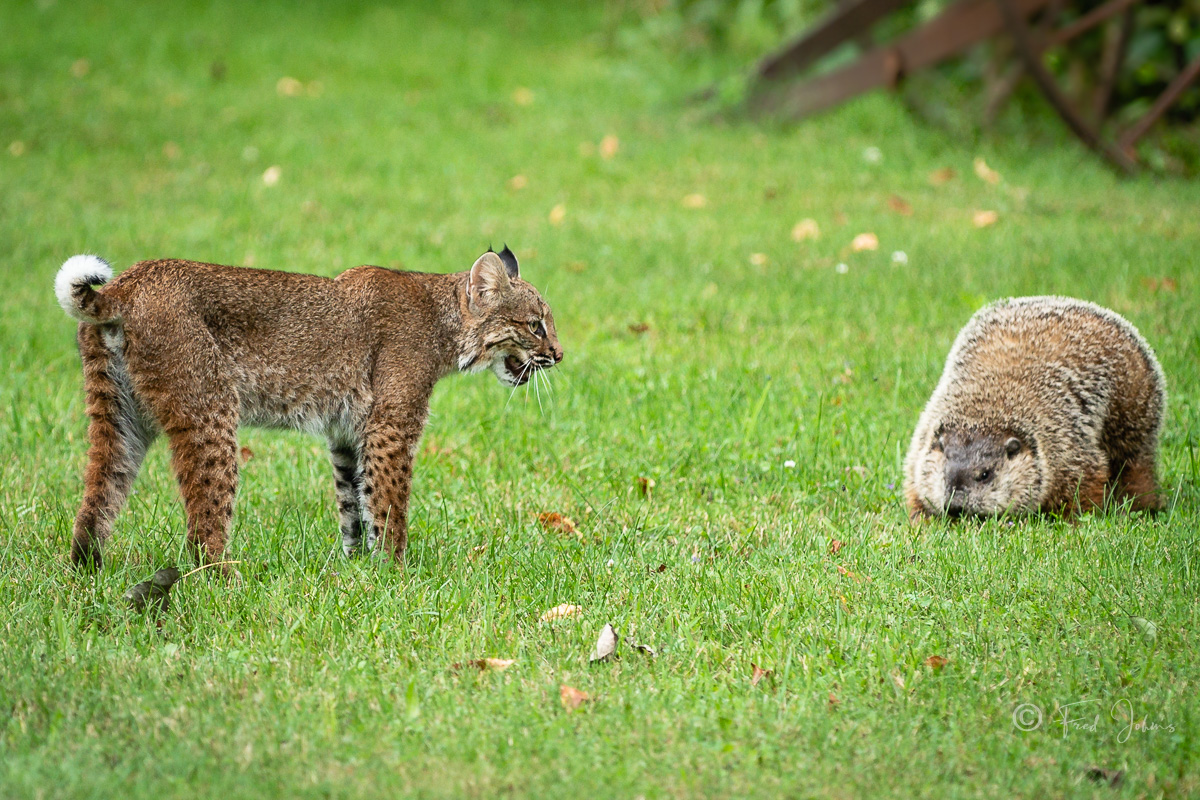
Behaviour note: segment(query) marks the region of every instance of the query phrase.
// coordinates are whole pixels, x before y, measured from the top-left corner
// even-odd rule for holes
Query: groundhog
[[[1156,480],[1157,442],[1166,404],[1165,378],[1153,351],[1132,324],[1111,310],[1077,299],[1045,296],[1004,299],[980,309],[960,332],[950,352],[940,380],[919,419],[905,463],[905,494],[911,518],[1053,511],[1067,516],[1103,506],[1107,497],[1117,502],[1128,500],[1133,510],[1158,510],[1162,504]]]

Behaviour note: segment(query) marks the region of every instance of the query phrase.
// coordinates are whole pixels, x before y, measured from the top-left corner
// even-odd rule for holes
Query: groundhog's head
[[[969,515],[981,516],[1032,511],[1037,507],[1041,483],[1040,471],[1032,438],[1012,430],[984,431],[962,427],[941,426],[934,434],[925,457],[918,470],[921,500],[930,511],[954,517]]]

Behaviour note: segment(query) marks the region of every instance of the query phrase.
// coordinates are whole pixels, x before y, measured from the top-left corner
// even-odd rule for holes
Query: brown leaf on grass
[[[545,530],[570,535],[577,533],[577,529],[574,522],[571,518],[556,512],[545,512],[538,515],[538,521]]]
[[[845,543],[835,538],[830,541],[829,548],[829,553],[834,555],[838,553],[845,545]]]
[[[837,707],[840,703],[840,701],[831,690],[828,695],[828,708],[833,709]]]
[[[303,91],[303,83],[297,79],[287,76],[283,76],[277,81],[276,88],[277,93],[281,96],[299,96]]]
[[[836,565],[837,572],[841,575],[845,577],[855,577],[855,573],[849,570],[845,567],[841,565]]]
[[[486,552],[487,548],[487,543],[472,547],[467,557],[471,560],[476,560]]]
[[[898,671],[893,671],[890,676],[892,681],[897,688],[901,690],[905,690],[905,680],[902,674]]]
[[[992,185],[997,185],[1001,179],[1000,173],[988,166],[983,157],[975,157],[973,164],[975,174],[982,180]]]
[[[517,191],[525,188],[528,184],[528,178],[523,174],[518,174],[510,178],[507,184],[510,190]]]
[[[613,158],[619,150],[619,140],[617,136],[609,134],[603,137],[599,145],[598,150],[601,157],[606,160]]]
[[[751,265],[756,266],[763,266],[767,264],[769,260],[768,256],[766,254],[757,252],[751,254],[749,258]]]
[[[948,659],[939,655],[931,655],[925,659],[924,664],[935,671],[939,671],[949,663]]]
[[[944,185],[957,177],[957,172],[952,168],[948,167],[944,167],[935,170],[929,174],[929,182],[931,185],[938,186]]]
[[[247,446],[240,447],[239,456],[240,460],[243,465],[245,464],[254,457],[254,452]]]
[[[582,704],[591,700],[591,696],[587,693],[564,684],[560,685],[560,698],[563,706],[569,711],[573,711],[579,708]]]
[[[661,573],[666,571],[668,567],[665,563],[661,563],[656,567],[647,567],[647,571],[651,574],[657,573]]]
[[[540,621],[545,622],[552,622],[557,620],[575,617],[581,615],[583,610],[581,606],[567,603],[563,603],[544,612],[540,617]]]
[[[801,220],[795,224],[791,231],[791,236],[794,241],[798,242],[818,239],[820,235],[820,231],[818,223],[812,218]]]
[[[893,211],[903,216],[910,216],[913,212],[911,205],[902,198],[893,194],[888,199],[888,205]]]
[[[598,636],[596,647],[590,657],[590,662],[605,661],[612,657],[616,652],[618,641],[616,631],[611,624],[606,624]]]
[[[707,206],[707,199],[705,195],[698,193],[687,194],[682,200],[682,204],[686,208],[698,209]]]
[[[751,686],[755,686],[763,680],[770,678],[773,674],[773,670],[763,668],[752,662],[752,675],[750,680]]]
[[[1111,787],[1117,787],[1123,782],[1123,770],[1115,770],[1102,767],[1095,765],[1086,765],[1082,770],[1087,778],[1095,782],[1102,783],[1106,783]]]
[[[640,493],[641,497],[649,499],[657,483],[651,478],[639,476],[634,480]]]
[[[1141,279],[1142,285],[1152,292],[1157,292],[1161,291],[1165,292],[1174,293],[1178,291],[1178,282],[1173,278],[1168,277],[1158,278],[1145,277]]]
[[[488,671],[504,671],[516,662],[512,659],[486,658],[479,658],[451,664],[451,670],[477,669],[481,672]]]
[[[974,213],[973,218],[973,224],[978,228],[988,227],[994,224],[998,221],[998,213],[993,210],[981,210]]]
[[[851,250],[854,252],[873,251],[878,249],[879,243],[878,238],[875,233],[865,232],[854,237],[851,244]]]
[[[548,220],[552,225],[560,225],[566,216],[566,209],[565,205],[560,203],[554,206],[549,213]]]
[[[628,325],[628,329],[635,334],[643,334],[649,331],[651,326],[647,323],[632,323]]]
[[[626,636],[626,642],[632,649],[645,654],[653,658],[657,656],[656,651],[651,646],[633,641],[633,640]]]

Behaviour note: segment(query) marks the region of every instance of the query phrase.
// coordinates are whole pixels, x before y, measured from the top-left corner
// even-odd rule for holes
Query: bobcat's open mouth
[[[530,361],[523,361],[511,355],[507,355],[504,360],[504,365],[511,377],[512,386],[521,386],[528,382],[537,366]]]

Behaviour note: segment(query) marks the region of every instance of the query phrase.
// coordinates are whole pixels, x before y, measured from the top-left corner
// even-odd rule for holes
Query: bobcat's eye
[[[544,331],[542,321],[538,320],[527,323],[529,331],[536,336],[542,336]]]

